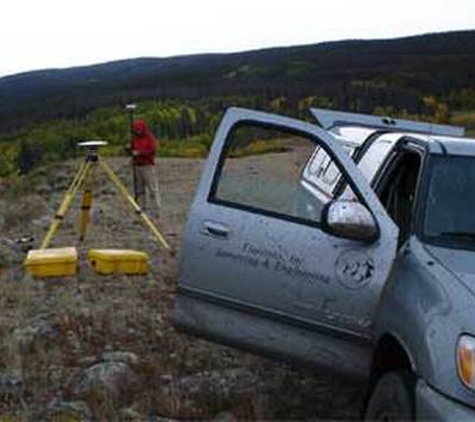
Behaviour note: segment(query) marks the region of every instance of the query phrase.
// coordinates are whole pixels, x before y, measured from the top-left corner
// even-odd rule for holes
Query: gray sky
[[[462,29],[475,29],[475,0],[324,0],[293,0],[289,1],[263,0],[114,0],[4,0],[0,7],[0,76],[37,69],[76,66],[144,56],[157,57],[208,52],[229,52],[275,46],[284,46],[354,38],[383,38]]]

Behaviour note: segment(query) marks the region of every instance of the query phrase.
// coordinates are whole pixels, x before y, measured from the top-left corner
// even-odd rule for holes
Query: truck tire
[[[372,392],[367,405],[365,416],[365,421],[411,421],[415,420],[415,379],[413,375],[406,371],[392,371],[382,375],[376,384]]]

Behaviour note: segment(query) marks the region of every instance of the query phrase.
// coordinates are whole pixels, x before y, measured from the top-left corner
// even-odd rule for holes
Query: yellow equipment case
[[[88,254],[88,259],[91,266],[97,273],[104,274],[144,274],[148,272],[149,266],[149,256],[145,252],[133,250],[107,249],[91,249]]]
[[[46,249],[30,250],[25,261],[25,264],[27,272],[32,275],[39,278],[48,277],[57,277],[72,276],[76,275],[77,269],[78,254],[75,247],[67,247],[63,248],[50,248]]]

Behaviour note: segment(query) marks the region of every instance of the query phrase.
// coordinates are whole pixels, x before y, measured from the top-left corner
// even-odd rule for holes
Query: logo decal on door
[[[363,252],[358,250],[347,250],[338,257],[335,264],[335,268],[336,278],[345,286],[352,289],[362,288],[371,282],[375,270],[373,259]]]

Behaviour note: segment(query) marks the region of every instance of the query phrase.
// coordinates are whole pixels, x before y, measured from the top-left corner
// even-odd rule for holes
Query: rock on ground
[[[87,402],[97,400],[105,401],[109,403],[114,407],[132,401],[134,393],[137,387],[137,378],[134,372],[128,364],[120,361],[106,361],[94,365],[85,371],[74,391],[74,396]]]

